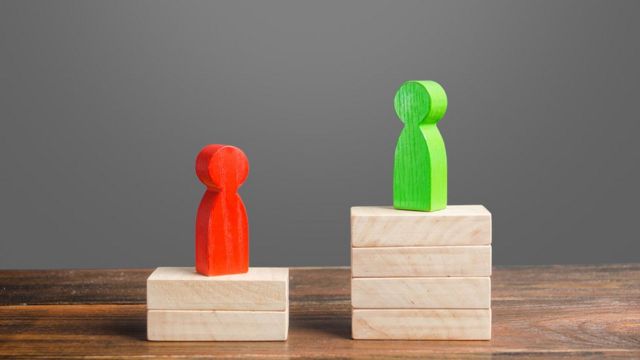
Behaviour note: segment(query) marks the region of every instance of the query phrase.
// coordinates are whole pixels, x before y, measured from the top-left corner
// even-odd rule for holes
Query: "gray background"
[[[401,127],[392,106],[395,89],[407,79],[434,79],[444,85],[449,97],[449,111],[439,126],[448,146],[450,204],[485,204],[494,214],[494,264],[635,262],[639,260],[638,217],[639,190],[638,103],[640,96],[639,1],[532,0],[432,1],[320,0],[190,1],[0,1],[0,268],[145,267],[192,264],[194,215],[204,188],[194,176],[194,156],[207,143],[230,143],[245,149],[253,168],[241,192],[250,213],[252,265],[347,265],[349,260],[349,206],[391,203],[393,152]]]

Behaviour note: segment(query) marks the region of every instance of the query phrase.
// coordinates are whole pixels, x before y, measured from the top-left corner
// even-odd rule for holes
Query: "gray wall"
[[[250,213],[252,265],[347,265],[349,260],[349,206],[391,203],[393,152],[401,126],[392,109],[394,90],[406,79],[433,79],[442,83],[449,95],[449,111],[439,125],[448,147],[450,204],[484,204],[494,213],[494,263],[505,264],[632,262],[640,260],[638,234],[639,135],[640,29],[638,1],[532,0],[432,1],[358,0],[152,1],[0,1],[0,268],[110,267],[146,267],[192,264],[194,215],[204,188],[194,176],[194,155],[207,143],[229,143],[244,148],[253,168],[241,192]]]

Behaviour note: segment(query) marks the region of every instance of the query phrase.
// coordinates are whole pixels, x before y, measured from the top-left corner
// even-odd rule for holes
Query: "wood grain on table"
[[[544,266],[493,268],[492,285],[493,339],[489,341],[355,341],[351,339],[350,274],[349,268],[292,268],[290,274],[290,328],[288,341],[244,343],[224,342],[147,342],[146,335],[145,282],[151,270],[0,270],[0,358],[13,359],[30,358],[154,358],[221,358],[225,357],[246,358],[262,356],[272,358],[481,358],[571,358],[575,357],[606,358],[640,358],[640,264],[587,266]]]

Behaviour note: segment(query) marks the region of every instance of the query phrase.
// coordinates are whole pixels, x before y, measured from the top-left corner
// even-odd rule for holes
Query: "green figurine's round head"
[[[447,107],[447,97],[445,92],[441,85],[434,81],[426,80],[428,81],[407,81],[399,88],[395,96],[394,103],[395,111],[402,122],[407,125],[418,125],[422,123],[431,124],[436,124],[445,114]]]

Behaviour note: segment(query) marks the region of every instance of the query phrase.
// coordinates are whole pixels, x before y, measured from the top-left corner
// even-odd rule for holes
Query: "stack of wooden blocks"
[[[491,214],[484,206],[448,206],[445,210],[426,212],[397,210],[390,207],[351,207],[352,321],[352,334],[354,339],[477,340],[489,340],[491,336]]]
[[[147,305],[148,339],[158,341],[282,341],[287,340],[289,311],[288,291],[289,287],[289,275],[288,268],[249,268],[249,273],[215,276],[206,276],[196,273],[195,268],[181,267],[162,267],[156,269],[147,280]]]

